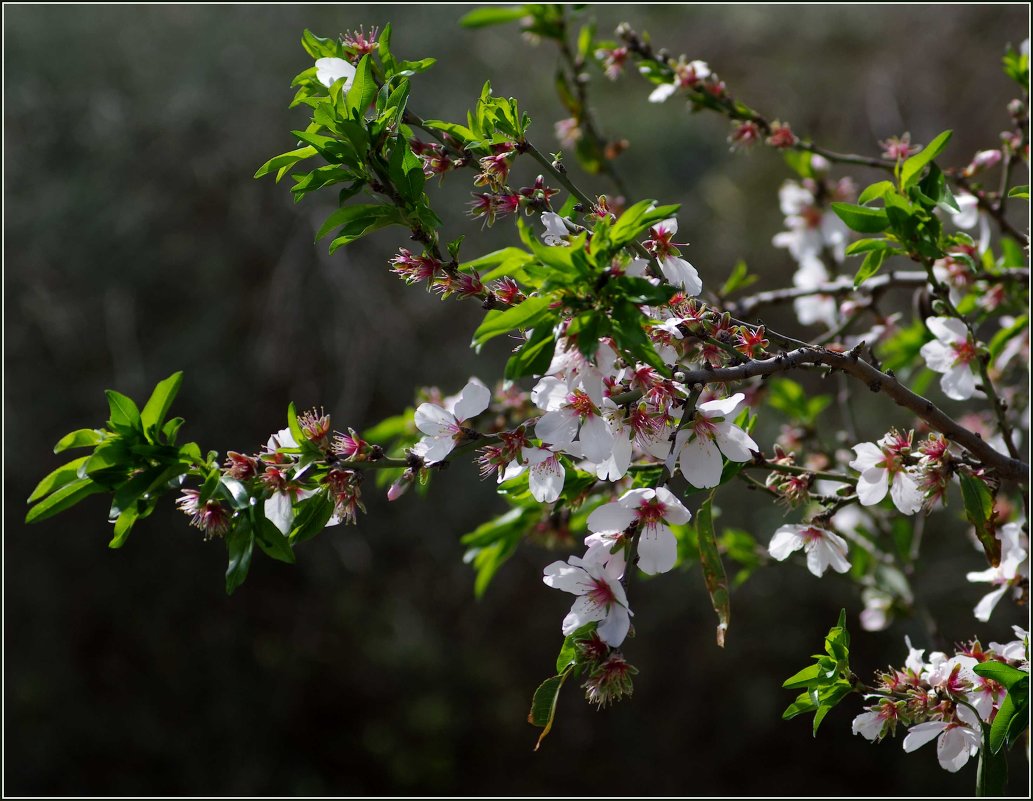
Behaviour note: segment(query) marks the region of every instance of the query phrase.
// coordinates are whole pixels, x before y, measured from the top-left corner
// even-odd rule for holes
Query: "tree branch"
[[[685,372],[686,383],[726,383],[783,372],[809,365],[825,365],[839,370],[866,384],[871,391],[885,393],[898,405],[911,411],[949,439],[955,442],[1005,479],[1029,484],[1029,465],[999,452],[977,434],[962,426],[927,399],[914,393],[902,384],[890,373],[884,373],[858,357],[857,352],[841,353],[811,347],[803,347],[770,359],[753,360],[739,366],[720,368],[704,368]]]

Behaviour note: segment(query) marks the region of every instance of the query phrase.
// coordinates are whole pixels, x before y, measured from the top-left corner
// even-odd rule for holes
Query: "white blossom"
[[[614,647],[621,645],[629,630],[631,613],[624,588],[621,584],[617,565],[588,563],[573,555],[566,562],[556,561],[544,569],[544,584],[578,596],[562,625],[563,635],[569,635],[587,623],[600,621],[596,632],[602,641]]]
[[[439,462],[445,459],[463,437],[462,424],[467,420],[483,412],[491,402],[491,391],[477,378],[472,378],[458,395],[446,400],[444,406],[431,403],[422,403],[415,412],[415,425],[425,435],[412,450],[429,463]]]
[[[964,323],[957,319],[946,317],[931,317],[926,320],[926,325],[936,338],[922,346],[920,352],[930,369],[943,375],[940,381],[941,388],[946,396],[954,400],[967,400],[975,394],[979,376],[976,371],[978,354]]]
[[[785,561],[792,553],[801,549],[805,551],[808,570],[817,577],[821,577],[829,567],[839,573],[846,573],[850,568],[850,563],[847,558],[848,547],[846,541],[837,534],[813,525],[794,525],[788,524],[780,527],[775,533],[768,547],[769,554],[778,561]]]

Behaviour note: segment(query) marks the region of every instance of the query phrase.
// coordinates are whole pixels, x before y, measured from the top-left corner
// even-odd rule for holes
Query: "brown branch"
[[[884,373],[858,357],[856,351],[841,353],[810,347],[801,348],[769,359],[751,361],[735,367],[696,369],[685,373],[686,383],[726,383],[783,372],[809,365],[824,365],[837,369],[866,384],[871,391],[884,393],[900,406],[909,410],[945,436],[967,450],[984,464],[998,473],[1001,478],[1023,483],[1029,482],[1029,465],[999,452],[977,434],[964,427],[925,398],[916,394],[901,383],[890,373]]]

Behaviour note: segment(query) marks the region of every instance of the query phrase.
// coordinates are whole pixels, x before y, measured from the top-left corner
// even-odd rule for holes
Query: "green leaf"
[[[610,238],[614,247],[623,246],[637,239],[652,226],[676,214],[681,206],[675,205],[656,206],[654,200],[644,200],[636,203],[625,211],[613,226],[610,232]]]
[[[786,689],[801,689],[805,688],[809,689],[817,686],[823,683],[827,678],[826,672],[820,664],[814,664],[803,669],[788,679],[784,681],[782,687]]]
[[[226,572],[226,591],[228,595],[232,594],[246,579],[251,563],[255,538],[250,524],[245,517],[241,517],[236,525],[225,537],[228,554],[228,564]]]
[[[34,523],[52,516],[76,504],[90,495],[102,492],[106,489],[89,478],[81,478],[65,484],[30,509],[25,518],[25,523]]]
[[[916,183],[923,169],[944,150],[952,135],[952,130],[947,130],[935,137],[923,150],[907,159],[902,165],[900,173],[900,184],[902,189],[906,189]]]
[[[861,286],[867,280],[876,274],[881,268],[887,256],[887,252],[884,248],[875,250],[870,250],[866,255],[859,269],[854,278],[854,288]]]
[[[28,498],[27,503],[32,504],[41,498],[79,478],[80,470],[89,457],[83,456],[57,468],[41,480]]]
[[[137,508],[133,505],[122,510],[117,519],[114,527],[113,536],[108,545],[109,548],[114,549],[121,548],[125,543],[139,515]]]
[[[300,426],[295,404],[290,401],[287,412],[288,428],[292,437],[299,447],[303,446],[308,440]]]
[[[1007,783],[1008,764],[1005,754],[995,753],[991,749],[982,748],[979,753],[979,759],[977,769],[977,796],[988,797],[1004,797]]]
[[[1010,189],[1007,196],[1011,198],[1029,199],[1029,186],[1027,183],[1026,185],[1016,186]]]
[[[556,669],[558,675],[562,674],[565,670],[576,662],[578,642],[589,639],[598,626],[598,622],[591,622],[583,625],[566,637],[557,658]]]
[[[878,233],[885,230],[890,224],[885,209],[877,209],[840,202],[834,202],[830,205],[834,212],[850,229],[863,233]]]
[[[894,248],[887,240],[879,238],[866,238],[855,241],[846,247],[845,252],[846,255],[855,255],[860,253],[878,250],[888,250]]]
[[[718,647],[724,647],[726,634],[730,620],[730,607],[727,577],[718,551],[712,518],[712,505],[714,493],[713,491],[703,503],[697,513],[696,525],[701,563],[705,582],[713,607],[718,617],[718,624],[716,632],[716,639]]]
[[[139,431],[141,427],[141,417],[139,409],[130,398],[114,390],[106,390],[105,393],[107,397],[110,411],[110,423],[113,428]]]
[[[818,707],[818,703],[816,691],[809,690],[800,694],[789,707],[785,709],[782,715],[782,720],[789,720],[801,714],[817,711]]]
[[[255,180],[276,171],[277,175],[276,179],[278,183],[287,170],[299,162],[317,155],[317,149],[311,145],[307,146],[273,157],[259,168],[254,175]]]
[[[104,432],[99,430],[91,429],[81,429],[71,432],[60,439],[53,449],[53,453],[59,453],[69,449],[88,447],[93,447],[101,443],[104,439]]]
[[[990,730],[989,737],[990,750],[994,753],[998,753],[1006,745],[1010,747],[1017,741],[1028,726],[1029,715],[1028,704],[1029,674],[1024,674],[1022,680],[1016,681],[1008,691],[1000,705]]]
[[[474,333],[472,346],[478,348],[491,339],[516,329],[534,327],[554,316],[549,308],[552,298],[544,296],[529,297],[521,303],[503,311],[497,310],[489,311],[484,320]]]
[[[1029,323],[1028,316],[1024,314],[1016,318],[1012,324],[999,330],[992,338],[989,344],[988,348],[993,360],[997,359],[1007,342],[1027,328]]]
[[[398,207],[385,205],[358,205],[340,209],[333,224],[328,220],[324,227],[331,229],[337,225],[342,225],[337,237],[330,243],[329,252],[332,254],[341,247],[349,244],[376,230],[393,224],[406,225],[406,221]],[[322,237],[322,231],[317,239]]]
[[[379,88],[372,74],[370,55],[363,56],[356,67],[356,73],[352,84],[347,93],[347,105],[352,114],[361,119],[376,97]]]
[[[538,738],[534,750],[538,750],[543,740],[550,732],[553,725],[560,691],[572,670],[568,669],[558,675],[544,681],[535,691],[527,721],[535,726],[543,729]]]
[[[983,481],[965,473],[959,473],[960,481],[966,516],[973,525],[989,562],[994,567],[999,566],[1001,555],[1001,541],[996,537],[990,522],[993,515],[993,497]]]
[[[744,289],[759,280],[759,276],[748,274],[748,268],[746,262],[740,259],[736,264],[728,278],[722,286],[718,293],[720,297],[724,298],[739,290]]]
[[[160,427],[163,423],[171,405],[178,393],[182,382],[183,374],[180,370],[157,384],[141,413],[141,421],[145,431]]]
[[[655,285],[645,278],[628,276],[623,276],[610,280],[605,286],[607,293],[611,292],[631,303],[655,306],[666,304],[679,290],[668,284]]]
[[[338,57],[341,55],[340,48],[336,40],[317,36],[309,30],[305,29],[302,36],[302,46],[313,59],[318,59],[324,57]]]
[[[265,517],[257,517],[255,529],[256,540],[262,551],[272,558],[292,565],[296,560],[290,542],[272,522]]]
[[[1029,679],[1029,673],[1002,662],[994,660],[988,660],[977,665],[973,668],[974,672],[983,677],[990,679],[999,683],[1009,690],[1017,683]]]
[[[460,18],[459,23],[463,28],[479,28],[516,21],[529,15],[524,6],[507,6],[505,7],[485,7],[474,9]]]
[[[895,186],[890,180],[883,180],[869,186],[861,192],[858,198],[858,204],[864,205],[873,200],[881,198],[888,192],[895,191]]]
[[[333,514],[335,506],[325,493],[320,493],[301,502],[298,506],[297,511],[289,537],[290,542],[296,544],[310,539],[320,533],[326,526]]]
[[[544,374],[551,362],[555,351],[556,339],[551,325],[540,325],[535,328],[530,339],[521,346],[519,350],[512,355],[506,363],[504,376],[508,380],[513,380],[526,376]]]

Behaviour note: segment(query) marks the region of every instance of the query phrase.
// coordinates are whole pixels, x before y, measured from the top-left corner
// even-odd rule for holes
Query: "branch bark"
[[[863,360],[855,353],[840,353],[814,347],[803,347],[778,356],[761,360],[752,360],[736,367],[708,368],[684,371],[685,384],[727,383],[759,376],[770,375],[810,365],[824,365],[837,369],[866,384],[871,391],[884,393],[898,405],[911,411],[933,428],[968,451],[1002,478],[1028,484],[1029,480],[1029,465],[999,452],[993,448],[977,434],[965,428],[927,399],[913,392],[902,384],[890,373],[884,373]]]

